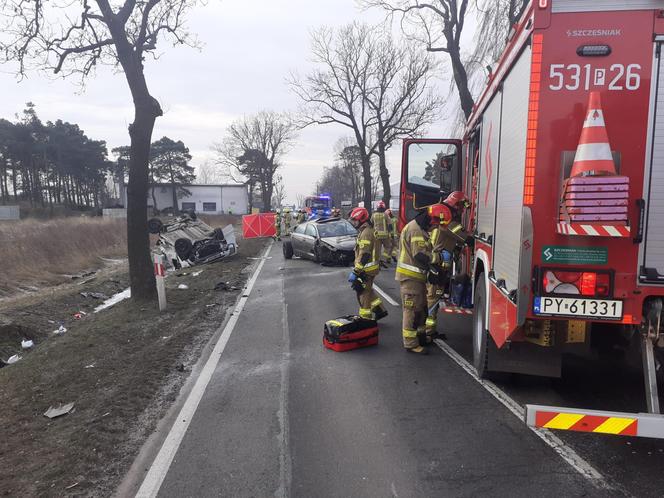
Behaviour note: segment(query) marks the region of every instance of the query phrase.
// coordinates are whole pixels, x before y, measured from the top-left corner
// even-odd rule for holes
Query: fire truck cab
[[[466,124],[462,139],[409,139],[403,143],[400,224],[412,219],[418,209],[442,200],[450,191],[461,190],[473,201],[462,222],[475,239],[474,250],[466,249],[456,271],[473,276],[473,333],[474,365],[480,378],[500,371],[559,377],[563,352],[583,352],[605,344],[639,352],[644,367],[648,412],[659,413],[657,367],[664,358],[664,337],[659,329],[664,290],[664,66],[660,52],[664,41],[664,0],[534,0],[511,32],[509,42]],[[533,424],[540,407],[528,409]]]

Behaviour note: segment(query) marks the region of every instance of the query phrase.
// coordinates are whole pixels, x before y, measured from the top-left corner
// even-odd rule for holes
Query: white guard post
[[[165,278],[164,255],[154,255],[154,269],[158,299],[160,312],[166,310],[167,306],[165,286]]]

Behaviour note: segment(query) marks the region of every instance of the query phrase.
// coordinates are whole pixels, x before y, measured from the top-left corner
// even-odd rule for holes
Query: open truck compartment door
[[[453,191],[461,190],[462,180],[462,170],[461,141],[454,139],[408,139],[403,141],[402,158],[402,171],[399,216],[400,229],[416,216],[418,210],[442,201]]]
[[[664,37],[660,36],[655,46],[655,55],[651,96],[651,123],[647,153],[644,195],[644,201],[640,207],[645,210],[646,215],[643,222],[642,233],[635,234],[638,240],[642,240],[641,263],[639,271],[639,282],[647,284],[664,284],[664,64],[662,64],[662,50],[664,43]]]

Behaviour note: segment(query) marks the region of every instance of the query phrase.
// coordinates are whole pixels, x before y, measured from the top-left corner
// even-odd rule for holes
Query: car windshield
[[[357,233],[356,229],[346,220],[340,220],[336,221],[318,224],[318,230],[321,238],[332,237],[344,236],[349,235],[356,235]]]

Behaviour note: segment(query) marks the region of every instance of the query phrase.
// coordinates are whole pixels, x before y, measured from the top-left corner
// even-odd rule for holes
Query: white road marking
[[[288,325],[288,306],[284,297],[284,285],[285,279],[281,279],[281,297],[283,304],[282,318],[283,322],[283,349],[281,365],[281,378],[278,417],[280,429],[279,435],[277,436],[280,453],[279,461],[280,473],[279,487],[273,495],[277,498],[288,498],[291,494],[292,468],[292,461],[289,442],[290,440],[289,415],[288,411],[289,389],[290,337]]]
[[[269,253],[273,245],[271,240],[261,260],[247,284],[242,296],[235,307],[214,348],[180,411],[176,420],[165,439],[161,448],[144,479],[136,495],[137,498],[151,498],[157,495],[171,464],[208,385],[244,307]]]
[[[613,489],[606,481],[603,475],[559,438],[549,430],[526,426],[531,430],[557,453],[571,466],[584,477],[591,481],[594,486],[601,489]],[[480,379],[477,375],[474,368],[450,346],[440,339],[435,339],[436,345],[502,404],[521,421],[525,421],[525,409],[491,381]]]
[[[383,290],[380,287],[374,283],[373,288],[377,292],[390,304],[395,307],[399,307],[399,303],[397,302],[393,299]]]
[[[525,424],[525,409],[501,389],[493,383],[479,378],[476,373],[474,367],[470,364],[450,346],[440,339],[435,339],[436,345],[444,352],[468,374],[502,404],[560,456],[566,462],[576,471],[591,482],[596,488],[607,490],[616,490],[608,484],[604,476],[588,462],[580,456],[570,447],[549,430],[530,427]],[[388,301],[397,305],[391,297],[374,285],[375,289]]]

